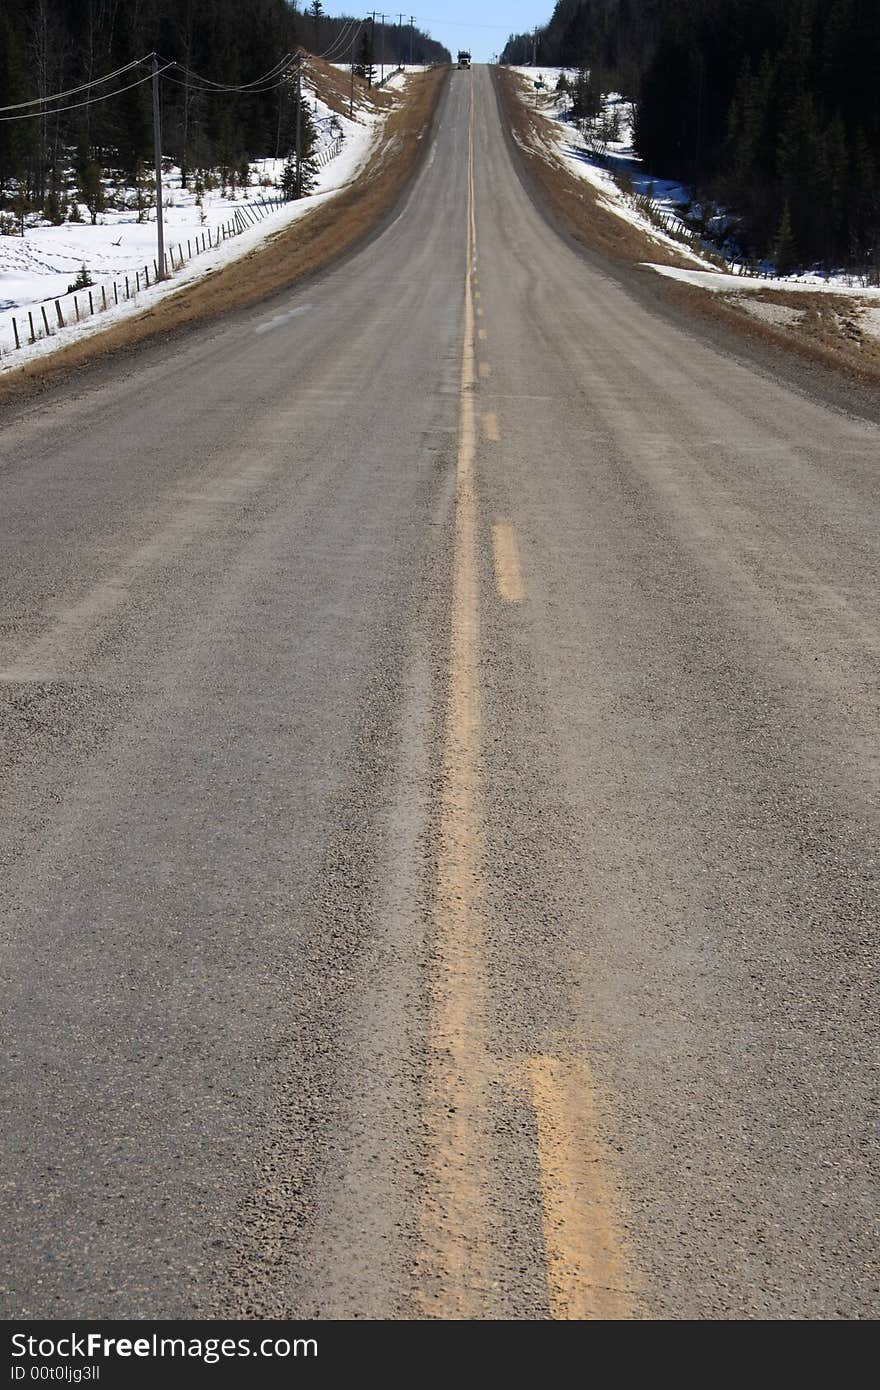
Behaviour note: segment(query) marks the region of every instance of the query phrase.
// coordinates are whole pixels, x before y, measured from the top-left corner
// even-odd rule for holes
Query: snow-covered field
[[[374,88],[381,90],[402,90],[405,85],[407,77],[413,74],[421,74],[430,70],[426,65],[416,64],[411,65],[405,64],[399,68],[395,68],[390,64],[385,64],[384,68],[385,78],[382,82],[382,69],[379,63],[375,63],[375,73]],[[350,63],[334,63],[332,66],[345,73],[350,72]]]
[[[392,72],[391,76],[386,79],[382,90],[401,90],[405,85],[408,76],[413,73],[421,73],[429,70],[421,65],[403,65],[401,68]]]
[[[284,159],[264,159],[251,165],[249,187],[236,190],[205,189],[199,204],[193,182],[183,190],[178,168],[163,176],[165,249],[173,248],[176,266],[180,245],[186,262],[166,281],[134,293],[136,272],[143,279],[145,265],[153,281],[153,261],[157,254],[155,208],[140,223],[135,209],[107,209],[93,227],[84,205],[81,209],[84,223],[27,225],[25,236],[0,236],[0,372],[69,344],[75,337],[90,336],[250,251],[255,245],[297,220],[353,180],[367,162],[384,117],[366,102],[356,103],[353,121],[334,112],[311,91],[308,100],[318,134],[318,153],[323,150],[325,162],[319,170],[313,194],[275,208]],[[75,323],[73,297],[63,298],[84,265],[94,283],[93,304],[102,303],[102,285],[111,308]],[[244,209],[253,209],[245,230],[196,255],[195,242],[210,230],[216,244],[218,229]],[[127,275],[133,298],[115,305],[114,280],[121,299]],[[58,332],[54,299],[59,298],[67,327]],[[77,294],[80,311],[88,314],[88,289]],[[30,344],[29,309],[41,337]],[[46,308],[52,336],[44,336],[41,304]],[[13,316],[23,345],[15,351]],[[341,134],[339,153],[332,153]],[[194,254],[187,259],[187,242]]]
[[[880,287],[855,284],[850,276],[824,277],[804,275],[797,277],[748,276],[741,273],[728,273],[716,270],[702,271],[648,263],[652,269],[666,276],[690,283],[707,290],[725,293],[774,289],[786,291],[820,293],[835,295],[851,294],[859,298],[880,299]]]
[[[758,274],[731,256],[722,257],[716,244],[711,245],[711,259],[679,238],[693,238],[693,230],[683,215],[697,211],[693,191],[679,182],[656,177],[647,169],[633,147],[633,105],[612,92],[604,97],[603,117],[617,124],[617,139],[586,138],[566,116],[570,106],[568,97],[555,91],[561,73],[572,83],[577,75],[573,69],[543,67],[513,67],[529,84],[528,99],[548,120],[552,139],[547,151],[562,158],[566,166],[596,189],[604,206],[654,240],[675,249],[681,257],[694,263],[693,271],[652,264],[652,269],[715,291],[737,291],[753,289],[810,290],[872,298],[880,295],[880,289],[865,286],[850,275],[806,273],[785,277],[774,275],[772,265],[760,266]],[[721,210],[709,224],[710,230],[722,234],[727,219]],[[653,216],[646,215],[644,202],[649,199]]]

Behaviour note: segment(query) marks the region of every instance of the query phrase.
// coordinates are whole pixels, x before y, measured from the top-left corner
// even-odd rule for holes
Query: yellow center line
[[[482,417],[483,432],[486,439],[490,442],[500,442],[500,429],[496,412],[485,412]]]
[[[493,526],[492,535],[496,585],[500,597],[509,603],[521,603],[524,593],[516,536],[512,524],[508,522],[499,522]]]
[[[553,1319],[579,1319],[618,1320],[631,1318],[633,1285],[625,1266],[618,1234],[614,1195],[606,1175],[606,1161],[597,1134],[595,1099],[590,1071],[585,1061],[574,1057],[535,1056],[529,1060],[528,1069],[536,1118],[549,1304]]]
[[[486,361],[482,359],[479,363],[479,375],[481,379],[488,379],[491,374],[491,365]]]
[[[431,1317],[472,1318],[485,1311],[490,1283],[491,1259],[486,1224],[489,1161],[483,1149],[488,1130],[485,1094],[488,1078],[482,957],[483,869],[479,775],[480,709],[478,670],[479,625],[476,520],[473,469],[476,444],[474,314],[470,271],[476,234],[473,206],[473,92],[471,88],[468,151],[468,236],[464,339],[462,355],[449,671],[445,717],[430,1009],[426,1126],[432,1168],[420,1215],[427,1281],[421,1292],[422,1309]]]
[[[488,1047],[483,925],[485,910],[479,656],[479,587],[475,484],[477,363],[475,338],[476,316],[472,279],[476,240],[474,200],[474,97],[471,85],[467,181],[468,213],[464,340],[462,349],[449,659],[443,731],[442,774],[439,804],[424,1122],[429,1160],[421,1207],[422,1279],[418,1295],[425,1316],[470,1320],[490,1314],[497,1298],[489,1199],[497,1189],[488,1093],[497,1075]],[[538,1056],[527,1059],[525,1071],[534,1108],[549,1309],[554,1318],[624,1318],[630,1316],[630,1290],[617,1235],[612,1191],[597,1134],[592,1083],[585,1063],[569,1057]],[[502,521],[492,529],[496,582],[503,598],[519,603],[524,593],[513,526]],[[486,439],[499,439],[497,417],[489,411],[482,418]],[[479,363],[479,375],[488,375],[488,363]]]
[[[487,330],[484,328],[480,328],[478,331],[478,337],[480,341],[487,341]]]

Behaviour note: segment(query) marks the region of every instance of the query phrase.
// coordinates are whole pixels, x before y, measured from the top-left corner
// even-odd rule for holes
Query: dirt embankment
[[[768,289],[721,293],[657,276],[656,293],[704,321],[721,324],[747,340],[792,352],[807,362],[834,369],[873,389],[880,385],[880,337],[871,305],[851,295]],[[573,173],[555,153],[547,119],[525,100],[525,83],[519,75],[501,67],[494,70],[501,112],[532,185],[577,242],[611,260],[634,265],[649,262],[693,269],[694,264],[603,206],[593,186]]]
[[[549,122],[540,112],[525,102],[526,82],[520,75],[505,68],[495,68],[495,73],[502,115],[537,187],[555,209],[566,219],[575,238],[590,248],[612,259],[631,262],[653,261],[683,268],[693,268],[693,261],[677,254],[674,249],[658,241],[650,240],[635,226],[618,216],[603,204],[592,185],[570,171],[563,160],[556,154]]]
[[[372,105],[387,111],[382,137],[367,168],[353,183],[310,213],[247,254],[160,301],[140,315],[11,372],[0,381],[0,399],[41,390],[85,364],[175,330],[266,299],[350,251],[372,231],[395,204],[414,172],[427,138],[446,75],[444,68],[411,77],[403,95],[381,92],[372,93]],[[330,91],[322,81],[322,97],[333,97],[332,83],[336,79],[338,99],[347,101],[348,79],[331,69]]]

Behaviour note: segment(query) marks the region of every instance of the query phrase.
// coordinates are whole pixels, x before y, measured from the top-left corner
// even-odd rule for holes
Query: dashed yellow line
[[[423,1312],[430,1317],[469,1319],[486,1316],[497,1304],[497,1259],[489,1223],[490,1198],[495,1189],[492,1131],[487,1096],[495,1074],[488,1047],[483,925],[485,910],[479,659],[479,585],[474,467],[477,429],[475,402],[476,375],[489,376],[489,363],[475,361],[475,294],[472,283],[476,241],[474,202],[474,101],[472,85],[468,137],[468,240],[465,285],[465,326],[461,368],[450,645],[443,736],[425,1109],[428,1168],[421,1206],[422,1275],[419,1295]],[[553,1318],[622,1318],[630,1315],[629,1288],[617,1234],[612,1195],[596,1130],[594,1097],[587,1064],[572,1058],[542,1056],[529,1058],[524,1068],[535,1113],[548,1302]],[[497,590],[508,602],[522,602],[523,586],[515,534],[509,522],[499,522],[492,530]],[[485,438],[499,440],[498,417],[488,411],[481,417]]]
[[[487,330],[484,328],[480,328],[478,331],[478,337],[480,341],[487,341]]]
[[[618,1320],[632,1317],[632,1284],[625,1267],[617,1227],[613,1194],[606,1175],[606,1161],[597,1137],[595,1102],[591,1074],[585,1060],[569,1057],[536,1056],[529,1060],[529,1075],[536,1118],[549,1303],[552,1318]]]
[[[476,445],[473,295],[470,274],[476,232],[473,211],[473,88],[469,128],[468,175],[468,244],[465,298],[465,329],[462,356],[449,671],[445,714],[429,1032],[429,1063],[425,1118],[431,1168],[420,1217],[426,1279],[420,1292],[423,1310],[430,1317],[465,1319],[483,1314],[491,1279],[492,1260],[486,1228],[490,1164],[484,1148],[488,1127],[485,1112],[488,1079],[482,952],[483,876],[480,795],[480,698],[478,672],[479,619],[476,522],[473,468]]]
[[[482,359],[479,363],[479,375],[481,379],[488,379],[491,374],[491,365],[486,361]]]
[[[517,541],[513,526],[508,522],[499,522],[493,526],[492,535],[496,587],[501,598],[510,603],[521,603],[524,595]]]

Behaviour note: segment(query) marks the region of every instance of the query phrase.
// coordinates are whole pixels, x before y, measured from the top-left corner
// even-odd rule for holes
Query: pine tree
[[[291,152],[288,156],[282,172],[280,185],[283,198],[287,201],[293,201],[297,195],[297,178],[295,152]]]
[[[369,87],[372,87],[375,75],[372,32],[371,27],[365,25],[362,32],[358,54],[355,64],[355,75],[366,81]]]
[[[134,206],[137,213],[137,223],[144,223],[148,218],[149,209],[155,205],[155,180],[142,161],[138,160],[135,166],[134,175],[134,185],[135,189]]]
[[[314,50],[317,51],[319,44],[320,22],[324,15],[324,11],[322,0],[311,0],[307,10],[312,22],[313,38]]]
[[[317,178],[318,168],[316,155],[317,133],[307,102],[303,99],[300,120],[300,138],[301,158],[298,180],[295,141],[292,146],[283,170],[281,180],[282,193],[285,199],[293,200],[300,196],[308,196],[313,190]]]
[[[783,211],[774,246],[774,261],[777,274],[781,276],[790,275],[797,266],[796,249],[789,205],[786,201]]]
[[[101,167],[91,159],[80,171],[78,182],[78,190],[80,199],[86,206],[90,214],[92,226],[96,224],[98,214],[104,210],[105,204],[105,194]]]

